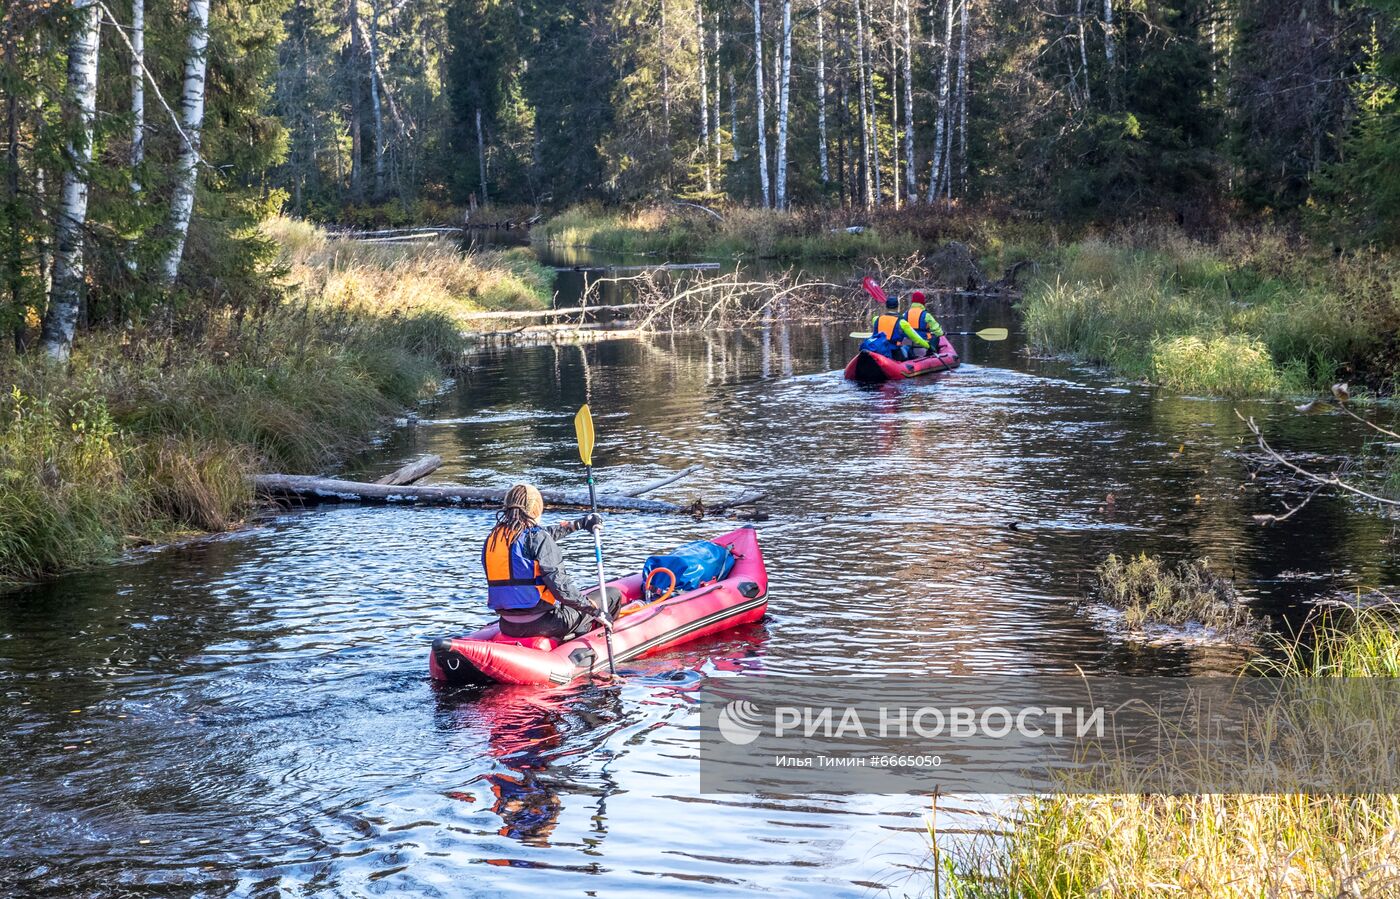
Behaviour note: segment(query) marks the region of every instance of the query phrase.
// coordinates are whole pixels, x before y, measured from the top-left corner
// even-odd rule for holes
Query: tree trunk
[[[958,125],[957,129],[958,189],[961,194],[966,192],[968,163],[966,130],[969,86],[967,63],[970,7],[972,0],[962,0],[958,70]]]
[[[359,56],[361,43],[361,33],[358,5],[360,0],[348,0],[347,15],[350,35],[347,52],[350,98],[350,128],[351,132],[350,189],[352,199],[358,202],[363,198],[362,181],[362,80]]]
[[[753,0],[753,10],[755,45],[756,111],[758,158],[760,181],[761,205],[765,208],[771,207],[771,201],[767,157],[764,78],[763,74],[764,60],[762,42],[761,0]]]
[[[55,361],[66,361],[70,352],[84,280],[83,253],[83,233],[86,221],[92,148],[93,124],[95,119],[100,31],[100,8],[95,0],[74,0],[74,32],[69,44],[67,74],[67,99],[76,115],[76,128],[65,147],[66,166],[63,177],[61,202],[56,227],[57,244],[54,263],[54,281],[51,297],[44,316],[41,340],[44,352]]]
[[[891,68],[891,89],[892,160],[891,171],[892,203],[897,210],[900,206],[900,109],[898,43],[891,41]]]
[[[878,207],[882,201],[882,170],[878,137],[878,107],[873,77],[875,65],[875,37],[871,33],[866,44],[866,51],[864,55],[865,77],[869,107],[870,148],[874,183],[872,197],[873,205]],[[867,32],[872,32],[875,25],[867,9]],[[858,5],[865,0],[857,0]]]
[[[658,37],[660,49],[663,116],[663,145],[669,149],[671,136],[671,103],[669,79],[669,49],[667,45],[667,13],[666,0],[660,0],[660,16]],[[669,153],[668,155],[668,173],[669,171]]]
[[[938,107],[936,115],[935,136],[928,197],[931,204],[937,200],[942,187],[945,139],[948,120],[949,78],[951,61],[951,47],[954,15],[953,4],[954,0],[946,0],[946,12],[941,72],[938,83]]]
[[[863,9],[863,0],[855,0],[857,40],[857,64],[858,68],[862,166],[862,193],[864,206],[869,209],[873,204],[872,167],[871,163],[872,151],[870,135],[871,131],[868,76],[866,65],[866,44]]]
[[[825,58],[825,46],[823,24],[823,0],[817,0],[816,7],[817,65],[816,71],[819,139],[819,166],[821,180],[824,186],[829,184],[830,180],[827,128]]]
[[[488,205],[489,201],[483,127],[481,109],[477,108],[475,112],[475,117],[478,151],[479,180],[482,206]]]
[[[706,35],[703,18],[703,4],[697,0],[696,4],[697,56],[699,64],[699,76],[700,98],[699,106],[700,118],[699,146],[704,169],[704,185],[707,194],[714,192],[709,150],[710,146],[709,125],[708,72],[706,54]]]
[[[201,133],[204,115],[207,62],[208,28],[210,0],[189,0],[189,31],[181,105],[182,149],[176,165],[176,174],[169,219],[169,230],[172,236],[172,244],[162,267],[162,276],[167,287],[173,285],[177,278],[195,202]]]
[[[783,0],[782,57],[781,61],[780,82],[776,168],[776,207],[785,211],[788,207],[787,184],[787,155],[789,112],[789,94],[791,67],[791,46],[792,36],[791,13],[791,0]]]
[[[734,75],[732,68],[727,74],[727,78],[730,100],[731,134],[730,138],[731,154],[731,162],[736,163],[740,160],[737,140],[739,132],[738,126],[737,101],[737,93]]]
[[[138,171],[144,160],[144,135],[145,127],[144,104],[144,0],[132,0],[131,50],[132,58],[130,71],[132,128],[129,161],[133,170],[131,184],[132,192],[139,194],[142,189]]]
[[[1077,0],[1076,17],[1081,65],[1084,81],[1084,94],[1086,102],[1091,101],[1091,93],[1088,62],[1088,57],[1085,25],[1084,0]]]
[[[374,139],[374,161],[375,199],[383,198],[385,188],[385,144],[378,69],[377,46],[378,20],[378,0],[371,0],[371,21],[367,44],[369,63],[370,85]]]
[[[1104,29],[1105,57],[1107,65],[1110,70],[1115,66],[1115,59],[1116,55],[1113,0],[1104,0],[1104,18],[1103,25]]]
[[[903,0],[903,11],[901,23],[903,47],[904,105],[905,132],[904,137],[906,192],[907,201],[912,205],[918,202],[915,144],[912,53],[910,9],[910,0]]]
[[[7,146],[6,153],[6,198],[5,211],[9,241],[5,269],[7,287],[10,297],[11,314],[15,316],[14,345],[16,356],[25,352],[27,344],[26,312],[24,296],[23,258],[24,232],[20,220],[20,157],[19,100],[18,91],[9,90],[5,97]],[[7,71],[13,72],[16,66],[15,35],[13,29],[5,29],[4,64]]]
[[[713,158],[714,174],[716,178],[722,178],[722,125],[720,44],[718,23],[716,23],[712,33],[713,60],[714,77],[713,88],[714,92],[713,109]]]

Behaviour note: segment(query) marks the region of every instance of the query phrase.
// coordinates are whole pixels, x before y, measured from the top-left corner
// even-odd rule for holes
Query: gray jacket
[[[556,597],[566,604],[586,604],[577,586],[564,567],[564,561],[557,541],[575,531],[571,523],[549,526],[542,526],[526,532],[524,539],[525,554],[538,564],[541,578]],[[528,615],[538,609],[521,610]]]

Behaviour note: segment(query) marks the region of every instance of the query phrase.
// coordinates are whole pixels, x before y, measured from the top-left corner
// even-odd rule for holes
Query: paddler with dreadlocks
[[[593,530],[602,526],[602,517],[594,513],[552,527],[538,524],[544,508],[540,491],[530,484],[517,484],[507,492],[502,510],[483,548],[482,558],[488,583],[488,605],[498,615],[501,633],[510,637],[546,636],[563,642],[594,628],[596,590],[583,596],[566,570],[557,540],[579,530]],[[609,620],[615,617],[623,595],[615,588],[608,588]]]

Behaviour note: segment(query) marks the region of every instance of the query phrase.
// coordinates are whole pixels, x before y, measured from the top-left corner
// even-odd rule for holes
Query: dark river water
[[[770,491],[758,529],[770,570],[770,616],[761,624],[631,665],[623,683],[542,690],[438,691],[426,676],[429,641],[486,622],[478,551],[493,514],[474,510],[330,507],[283,515],[221,539],[141,554],[115,566],[0,597],[0,895],[316,896],[695,895],[854,896],[927,894],[926,799],[884,796],[809,799],[699,794],[694,688],[706,678],[781,674],[1187,672],[1228,665],[1221,651],[1185,644],[1134,646],[1102,619],[1074,612],[1088,570],[1109,550],[1207,557],[1242,579],[1260,611],[1288,615],[1314,596],[1396,582],[1391,528],[1342,502],[1319,496],[1305,516],[1264,530],[1249,515],[1279,508],[1246,479],[1235,406],[1118,385],[1089,370],[1027,359],[1017,344],[957,340],[969,364],[947,377],[867,389],[843,381],[839,370],[854,347],[843,329],[771,325],[750,332],[494,351],[423,411],[417,428],[393,433],[351,473],[377,474],[429,450],[447,461],[435,479],[502,487],[524,477],[549,488],[579,486],[571,417],[587,399],[597,419],[599,478],[605,490],[638,484],[695,461],[707,469],[657,496],[677,500],[756,489]],[[734,520],[614,514],[604,533],[609,571],[633,570],[646,554],[731,528]],[[1250,404],[1280,445],[1327,456],[1356,447],[1361,437],[1335,417],[1300,417],[1286,404]],[[943,317],[949,327],[1014,323],[1005,307],[965,305]],[[592,544],[579,537],[564,543],[575,570],[588,571]],[[945,830],[979,804],[968,798],[939,809]]]

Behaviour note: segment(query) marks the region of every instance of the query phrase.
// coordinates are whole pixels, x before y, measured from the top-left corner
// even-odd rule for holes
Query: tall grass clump
[[[1388,377],[1400,361],[1396,332],[1400,322],[1400,290],[1394,285],[1400,266],[1392,257],[1367,253],[1335,258],[1270,232],[1236,232],[1208,245],[1172,232],[1150,231],[1112,240],[1089,238],[1054,250],[1041,279],[1029,286],[1022,306],[1030,345],[1038,352],[1073,356],[1180,391],[1229,396],[1305,393],[1323,387],[1342,372],[1374,380]]]
[[[1006,831],[955,849],[946,856],[945,895],[981,899],[1069,899],[1096,895],[1196,899],[1253,899],[1257,897],[1390,896],[1400,884],[1400,795],[1271,793],[1260,791],[1240,794],[1163,795],[1041,795],[1020,799]],[[1339,617],[1321,620],[1308,646],[1296,645],[1268,673],[1300,683],[1316,677],[1392,677],[1400,675],[1400,628],[1394,618],[1379,612],[1363,612],[1344,623]],[[1283,745],[1317,723],[1316,714],[1279,702],[1261,725]],[[1341,751],[1367,759],[1387,757],[1394,749],[1380,732],[1351,728]],[[1289,760],[1284,751],[1269,761]],[[1339,730],[1327,711],[1332,731]]]
[[[1143,553],[1133,557],[1108,556],[1094,569],[1094,595],[1102,602],[1122,612],[1125,625],[1135,630],[1151,624],[1175,625],[1198,624],[1228,638],[1250,638],[1263,627],[1245,605],[1231,582],[1213,571],[1208,560],[1188,560],[1171,567],[1158,557]]]

